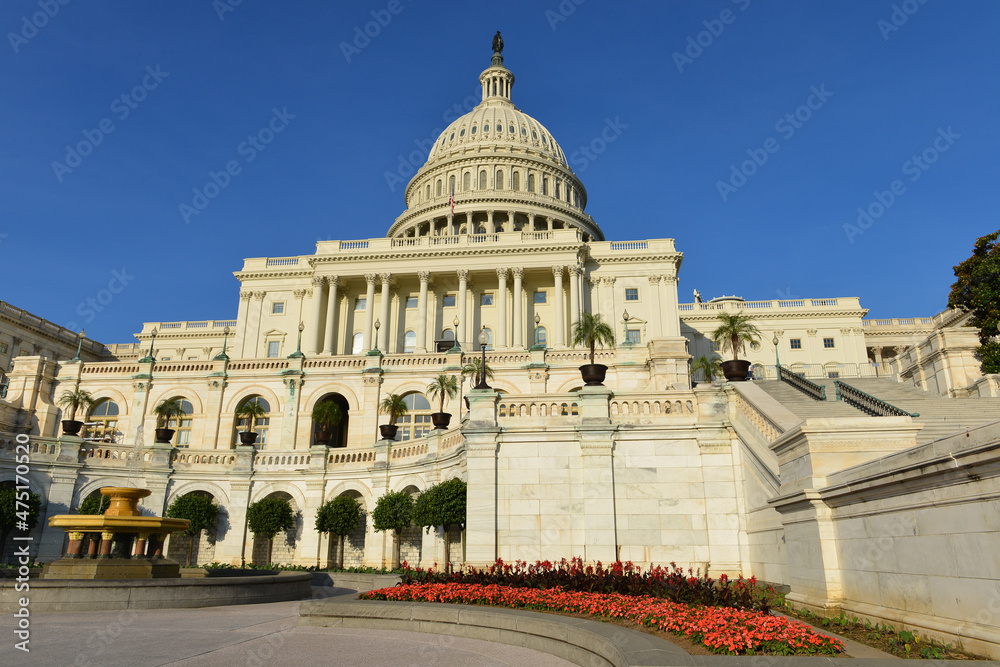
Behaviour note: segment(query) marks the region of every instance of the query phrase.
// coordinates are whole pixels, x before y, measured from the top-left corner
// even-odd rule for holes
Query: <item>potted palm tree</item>
[[[175,430],[168,428],[169,421],[173,418],[179,418],[184,412],[180,401],[174,399],[162,401],[153,408],[152,412],[157,418],[155,433],[155,443],[168,444],[172,441]]]
[[[92,395],[85,390],[78,387],[72,390],[66,390],[61,396],[58,403],[69,410],[69,419],[62,421],[63,435],[78,436],[84,424],[76,419],[77,410],[82,409],[86,412],[95,401]]]
[[[587,345],[590,350],[589,356],[590,363],[580,367],[581,375],[583,380],[587,386],[601,386],[606,376],[607,366],[594,363],[595,355],[595,348],[598,343],[611,348],[615,346],[613,329],[600,316],[585,311],[579,320],[574,323],[572,333],[574,346],[581,344]]]
[[[427,392],[431,399],[439,398],[439,412],[431,414],[431,419],[435,429],[447,429],[450,423],[451,413],[444,413],[444,403],[446,398],[454,398],[458,392],[458,382],[455,375],[449,375],[442,373],[437,376],[427,387]]]
[[[317,428],[314,434],[316,444],[320,445],[329,446],[334,434],[334,429],[341,423],[343,416],[342,407],[332,400],[320,400],[314,407],[312,411],[312,419]]]
[[[380,403],[378,407],[379,413],[389,415],[389,424],[379,425],[380,433],[383,439],[394,440],[398,430],[396,423],[398,419],[406,414],[408,410],[403,397],[397,394],[389,394]]]
[[[480,357],[472,357],[463,367],[461,372],[463,380],[466,376],[470,378],[470,385],[474,387],[480,383],[483,364]],[[488,381],[494,379],[494,373],[488,362],[485,365],[485,376]],[[464,399],[467,408],[470,406],[469,399],[466,395]]]
[[[694,360],[692,364],[692,375],[700,371],[704,374],[705,382],[713,382],[715,378],[723,376],[722,367],[722,361],[720,357],[714,355],[710,357],[704,355]]]
[[[744,381],[747,377],[751,362],[739,359],[739,354],[744,351],[747,343],[759,343],[761,333],[748,316],[739,311],[735,314],[725,313],[718,313],[719,325],[712,335],[712,340],[718,344],[723,351],[730,350],[733,354],[733,360],[722,362],[722,371],[728,381]]]
[[[242,445],[250,446],[254,445],[259,435],[255,430],[257,425],[257,421],[267,414],[264,408],[255,400],[251,399],[246,401],[238,407],[235,414],[239,420],[247,419],[247,429],[238,433]]]

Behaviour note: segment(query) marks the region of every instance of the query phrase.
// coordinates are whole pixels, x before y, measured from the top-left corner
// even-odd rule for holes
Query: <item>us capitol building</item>
[[[464,531],[406,531],[401,554],[411,565],[443,565],[445,539],[455,564],[562,558],[682,565],[788,585],[791,600],[823,612],[847,612],[914,628],[995,656],[1000,642],[1000,446],[998,378],[981,374],[972,353],[978,343],[961,312],[908,320],[867,320],[857,297],[748,301],[735,297],[679,303],[678,278],[683,258],[672,239],[609,240],[586,210],[588,193],[550,131],[511,102],[515,76],[504,65],[501,44],[480,76],[482,103],[446,128],[405,190],[405,209],[382,238],[319,242],[313,255],[249,258],[235,274],[242,286],[235,320],[145,323],[135,343],[84,349],[79,361],[58,350],[76,347],[76,340],[27,323],[12,305],[0,309],[0,348],[13,360],[6,399],[0,401],[0,482],[14,480],[14,434],[31,434],[32,489],[43,496],[43,517],[35,531],[38,561],[60,556],[64,531],[44,529],[46,516],[73,511],[100,487],[132,483],[153,490],[142,506],[158,515],[181,494],[208,493],[222,508],[217,526],[195,548],[198,563],[266,559],[266,541],[244,533],[246,505],[274,494],[291,500],[298,528],[275,539],[274,562],[327,566],[336,560],[339,541],[314,531],[316,510],[340,494],[356,497],[368,513],[387,490],[420,491],[455,476],[468,482],[468,520]],[[764,336],[745,356],[754,364],[752,382],[692,382],[691,359],[714,352],[710,337],[720,312],[751,314]],[[495,374],[488,389],[474,389],[466,377],[460,397],[446,402],[452,426],[433,430],[427,384],[440,373],[456,374],[482,351]],[[599,314],[615,329],[616,348],[598,349],[596,362],[609,366],[604,386],[583,386],[580,371],[589,351],[571,345],[571,327],[585,311]],[[370,515],[346,541],[345,564],[381,566],[391,559],[393,535],[374,531]],[[81,438],[60,435],[59,395],[78,386],[97,398]],[[409,408],[395,441],[379,439],[377,403],[390,393],[403,395]],[[323,399],[338,402],[344,414],[331,446],[316,445],[311,411]],[[154,444],[152,408],[165,399],[179,399],[185,414],[171,421],[173,442]],[[250,400],[264,407],[256,446],[241,445],[236,410]],[[187,539],[177,534],[168,552],[183,559]]]

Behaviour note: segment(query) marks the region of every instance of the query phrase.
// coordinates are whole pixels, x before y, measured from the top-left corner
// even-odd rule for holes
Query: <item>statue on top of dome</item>
[[[502,53],[503,48],[504,44],[500,31],[498,30],[492,41],[492,48],[494,53]]]

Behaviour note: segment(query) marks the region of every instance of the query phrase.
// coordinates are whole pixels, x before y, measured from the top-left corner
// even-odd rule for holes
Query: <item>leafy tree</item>
[[[200,492],[192,492],[175,499],[168,508],[166,516],[170,518],[187,519],[190,523],[188,528],[185,532],[189,538],[189,543],[186,561],[186,566],[191,568],[191,561],[194,543],[200,536],[202,530],[215,524],[220,507],[214,502],[211,496]]]
[[[378,500],[372,514],[374,529],[379,532],[390,531],[394,533],[394,546],[392,567],[398,567],[400,560],[400,537],[403,530],[410,526],[412,522],[413,500],[410,495],[403,491],[393,492],[389,491]]]
[[[257,421],[267,414],[266,410],[255,399],[249,399],[242,403],[235,412],[238,419],[247,419],[248,423],[247,432],[255,432]]]
[[[723,375],[721,364],[721,358],[717,356],[708,357],[704,355],[694,360],[692,364],[692,374],[702,371],[703,372],[707,382],[711,382],[715,377]]]
[[[71,412],[68,421],[75,421],[77,410],[82,409],[85,411],[94,404],[95,400],[90,392],[78,387],[73,390],[65,390],[58,400],[60,406],[66,407]]]
[[[413,507],[413,522],[417,525],[429,529],[436,526],[442,526],[445,531],[445,563],[447,567],[450,562],[450,544],[447,536],[449,528],[457,525],[462,527],[466,523],[467,485],[463,480],[456,478],[432,486],[417,497]]]
[[[255,536],[259,535],[268,538],[268,549],[267,562],[271,562],[274,538],[278,533],[293,529],[295,525],[294,513],[288,500],[280,497],[270,496],[250,505],[247,512],[248,528]]]
[[[27,532],[31,530],[37,525],[41,504],[41,498],[38,494],[23,490],[19,491],[13,486],[8,486],[0,490],[0,552],[2,554],[8,535],[16,529],[20,532]],[[19,499],[22,506],[16,505]]]
[[[449,375],[442,373],[437,376],[427,387],[427,392],[431,399],[439,398],[440,402],[439,409],[440,414],[444,412],[444,403],[446,398],[454,398],[458,392],[458,383],[455,375]]]
[[[474,356],[464,365],[461,372],[463,377],[471,377],[474,386],[480,383],[483,365],[480,357]],[[486,379],[491,381],[494,377],[494,372],[488,361],[485,366]]]
[[[166,428],[171,418],[179,417],[184,413],[182,405],[180,401],[176,399],[171,399],[162,401],[153,408],[152,412],[157,418],[157,428]]]
[[[734,314],[726,313],[718,313],[719,325],[712,334],[712,340],[718,344],[722,350],[732,350],[734,362],[739,359],[739,354],[744,351],[747,343],[760,342],[761,331],[752,323],[751,317],[740,311]]]
[[[987,373],[1000,373],[1000,342],[995,340],[1000,322],[1000,246],[997,242],[1000,231],[978,238],[974,246],[972,256],[954,268],[956,279],[949,295],[948,306],[971,312],[970,324],[979,328],[979,339],[981,344],[977,351],[982,363],[982,372]]]
[[[408,411],[404,397],[398,394],[388,394],[379,404],[378,409],[379,413],[389,415],[389,424],[394,425],[399,418],[405,415]]]
[[[600,344],[611,348],[615,348],[614,334],[613,330],[604,320],[601,315],[588,312],[584,312],[578,321],[574,323],[572,329],[573,345],[585,344],[590,350],[590,365],[594,364],[596,344]]]
[[[339,536],[340,544],[338,563],[338,568],[343,569],[345,540],[346,535],[358,527],[361,517],[361,504],[356,499],[343,495],[328,501],[320,507],[317,513],[315,526],[317,531],[321,533],[329,533]]]
[[[82,515],[94,515],[103,514],[108,508],[110,504],[110,498],[101,494],[98,492],[94,492],[83,501],[78,508],[78,513]]]

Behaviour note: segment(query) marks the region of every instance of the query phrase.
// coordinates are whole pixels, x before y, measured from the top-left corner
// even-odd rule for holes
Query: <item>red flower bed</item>
[[[406,584],[370,592],[360,597],[367,599],[488,605],[538,610],[563,611],[631,620],[646,626],[685,636],[717,653],[732,654],[776,653],[781,654],[837,654],[844,650],[839,640],[816,634],[807,624],[746,609],[689,605],[651,597],[606,593],[567,591],[560,588],[532,589],[495,585],[430,583],[426,584]]]

